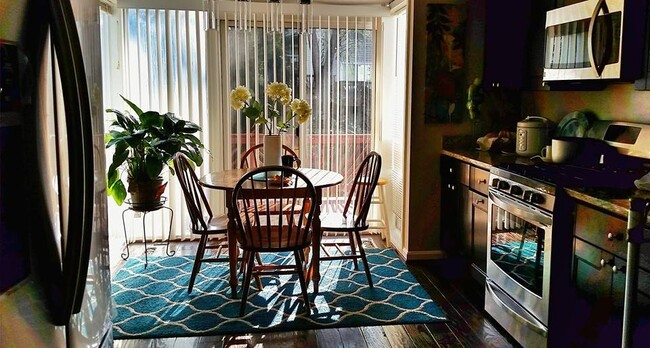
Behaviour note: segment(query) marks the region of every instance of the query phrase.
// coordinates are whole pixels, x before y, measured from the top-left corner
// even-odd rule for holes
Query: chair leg
[[[307,263],[306,260],[307,260],[305,254],[305,249],[301,249],[299,250],[298,251],[298,255],[300,258],[302,270],[306,270]]]
[[[360,232],[357,230],[355,230],[354,233],[356,237],[358,243],[359,251],[361,255],[361,257],[365,266],[365,272],[367,277],[368,283],[371,288],[373,287],[373,283],[372,281],[369,267],[364,248],[363,249],[362,241],[360,236]]]
[[[259,290],[262,291],[264,287],[261,281],[261,277],[260,276],[256,274],[255,277],[256,283],[258,287]],[[263,264],[260,255],[260,253],[255,253],[255,258],[258,262],[258,263],[261,267]]]
[[[306,282],[300,254],[301,251],[297,250],[293,252],[294,254],[296,265],[296,271],[297,271],[301,288],[304,302],[306,311],[309,315],[311,312],[311,307],[307,291],[307,286]]]
[[[348,236],[350,245],[351,253],[353,255],[357,255],[356,248],[352,232],[348,232]],[[358,265],[357,258],[354,258],[353,260],[355,268],[355,270],[359,270]]]
[[[245,272],[246,262],[245,262],[248,258],[248,252],[244,250],[240,266],[239,273],[243,273]]]
[[[200,269],[206,246],[208,236],[204,234],[201,236],[194,263],[189,283],[188,288],[188,293],[191,293],[192,291],[196,275],[197,275]]]
[[[247,266],[244,275],[242,295],[240,307],[240,316],[244,315],[247,298],[250,285],[251,277],[253,270],[254,262],[253,257],[253,253],[250,252],[245,254],[249,255],[246,261]]]

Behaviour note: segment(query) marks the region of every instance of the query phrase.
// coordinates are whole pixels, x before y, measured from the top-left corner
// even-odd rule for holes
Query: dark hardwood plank
[[[459,312],[451,302],[444,290],[450,291],[442,282],[433,277],[428,277],[424,267],[420,263],[409,265],[409,269],[414,276],[430,295],[435,302],[438,303],[443,310],[447,315],[448,321],[447,325],[450,330],[458,339],[464,345],[468,347],[480,347],[483,345],[478,336],[463,318],[463,313]]]
[[[143,339],[121,340],[114,340],[114,348],[173,348],[176,338],[160,338],[158,339]]]
[[[174,344],[174,348],[184,348],[189,347],[198,348],[202,348],[223,347],[223,336],[208,336],[206,337],[181,337],[177,338]]]
[[[463,313],[463,317],[471,328],[472,327],[479,338],[487,347],[512,347],[512,345],[499,331],[492,322],[486,317],[482,309],[478,309],[472,304],[458,287],[452,284],[450,288],[454,290],[449,295],[455,307]]]
[[[344,345],[339,332],[337,329],[321,329],[316,331],[317,343],[317,347],[322,348],[340,348],[344,347]]]
[[[447,323],[434,323],[432,324],[426,324],[430,331],[433,338],[439,347],[458,347],[463,346],[458,338],[451,329]]]
[[[252,340],[254,338],[252,334],[244,334],[240,335],[228,335],[224,336],[223,342],[221,347],[236,348],[243,348],[254,347],[255,345]]]
[[[417,272],[419,276],[418,280],[423,286],[428,285],[434,286],[432,290],[427,289],[429,293],[440,293],[451,307],[452,312],[447,312],[450,317],[454,316],[454,324],[449,326],[463,343],[467,338],[467,343],[474,347],[512,347],[512,345],[486,317],[482,309],[477,309],[468,299],[459,288],[459,286],[455,286],[453,281],[442,281],[438,279],[430,272],[422,272],[421,264],[414,268],[421,267]],[[458,331],[454,329],[455,325],[460,331],[466,327],[469,328],[470,332]],[[442,299],[433,299],[441,304]]]
[[[433,337],[426,325],[422,324],[412,324],[410,325],[405,325],[403,326],[409,336],[413,341],[416,347],[437,347],[439,346]]]
[[[341,339],[345,348],[364,348],[368,347],[361,332],[359,327],[352,327],[350,328],[340,328],[338,329]]]
[[[368,347],[375,348],[391,348],[390,342],[387,337],[384,331],[382,326],[372,326],[370,327],[364,327],[360,328],[362,334],[366,342]]]
[[[260,346],[262,347],[281,348],[288,348],[317,347],[317,339],[315,331],[311,330],[306,331],[275,332],[274,333],[262,334],[254,334],[257,339],[253,342],[256,343],[249,346],[253,347]]]
[[[389,325],[387,326],[383,326],[384,331],[392,347],[404,348],[409,347],[417,347],[405,329],[403,325]]]

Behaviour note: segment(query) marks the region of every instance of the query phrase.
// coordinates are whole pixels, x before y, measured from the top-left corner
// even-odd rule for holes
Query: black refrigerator
[[[98,0],[0,0],[0,347],[112,347],[111,304],[104,152],[99,17],[100,6]]]

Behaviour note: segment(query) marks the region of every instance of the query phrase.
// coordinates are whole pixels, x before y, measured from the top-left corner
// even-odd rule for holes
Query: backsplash
[[[535,91],[522,93],[522,118],[526,115],[539,115],[558,122],[569,113],[577,110],[593,112],[599,120],[614,120],[650,124],[650,91],[636,91],[632,83],[609,85],[605,90],[599,91]]]

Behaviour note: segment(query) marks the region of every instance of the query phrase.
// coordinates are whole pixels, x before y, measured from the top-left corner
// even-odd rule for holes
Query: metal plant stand
[[[146,224],[145,222],[147,213],[157,211],[164,208],[170,212],[170,218],[168,236],[166,243],[166,252],[167,256],[174,256],[175,251],[169,251],[169,244],[171,233],[171,229],[173,222],[174,213],[172,209],[164,205],[166,201],[166,197],[161,197],[160,201],[153,204],[135,204],[128,200],[124,201],[129,205],[122,213],[122,218],[126,247],[126,252],[121,254],[122,259],[124,260],[128,259],[130,255],[129,246],[131,244],[128,240],[125,219],[125,215],[127,211],[139,212],[142,213],[142,222],[143,238],[145,249],[145,269],[148,264],[147,245]]]

